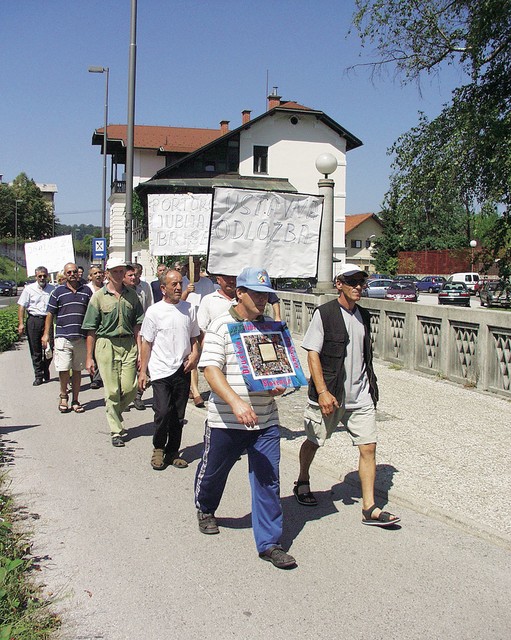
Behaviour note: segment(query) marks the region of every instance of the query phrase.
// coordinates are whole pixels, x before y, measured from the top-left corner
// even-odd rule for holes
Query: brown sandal
[[[59,397],[60,401],[59,402],[58,408],[61,413],[66,413],[70,410],[68,405],[69,395],[67,394],[60,394]]]
[[[85,408],[80,404],[78,400],[73,400],[71,404],[71,410],[75,412],[76,413],[83,413],[85,410]]]

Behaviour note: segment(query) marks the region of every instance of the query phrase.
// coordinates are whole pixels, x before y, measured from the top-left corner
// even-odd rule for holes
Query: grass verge
[[[41,587],[35,584],[33,577],[34,570],[38,568],[35,560],[30,552],[31,547],[27,534],[21,528],[20,510],[16,508],[8,491],[8,478],[3,468],[10,456],[6,451],[4,444],[0,440],[0,640],[49,640],[60,625],[59,617],[51,611],[52,603],[42,596]]]

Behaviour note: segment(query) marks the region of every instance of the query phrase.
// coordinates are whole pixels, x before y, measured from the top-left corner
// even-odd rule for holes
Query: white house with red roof
[[[368,273],[374,272],[372,251],[373,252],[374,241],[382,235],[383,226],[380,220],[375,214],[369,213],[361,214],[347,215],[345,219],[346,262],[353,263],[361,267]]]
[[[345,236],[346,158],[347,152],[362,145],[361,141],[322,111],[280,99],[275,90],[268,98],[268,107],[266,112],[252,119],[250,110],[241,111],[241,126],[230,131],[228,121],[221,121],[219,129],[200,129],[135,125],[134,185],[145,208],[149,193],[209,193],[216,186],[229,186],[317,194],[320,175],[315,166],[316,157],[326,152],[333,154],[338,160],[338,168],[330,176],[334,181],[334,261],[346,261]],[[125,188],[122,172],[125,166],[127,130],[126,125],[109,125],[107,131],[107,154],[111,156],[112,191],[110,197],[110,255],[124,256],[124,224]],[[135,229],[134,240],[134,258],[147,265],[147,242],[143,250]],[[103,145],[103,128],[94,131],[92,144]]]

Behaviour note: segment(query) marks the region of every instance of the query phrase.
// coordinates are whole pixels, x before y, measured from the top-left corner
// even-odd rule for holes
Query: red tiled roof
[[[289,109],[298,110],[317,111],[316,110],[302,105],[292,101],[281,101],[281,104],[276,108],[285,108]]]
[[[220,129],[208,129],[155,126],[135,125],[134,140],[134,148],[161,149],[167,152],[175,152],[190,153],[224,135]],[[108,125],[107,133],[109,141],[114,140],[122,140],[124,147],[127,143],[127,125]],[[96,130],[95,135],[100,139],[103,134],[103,127]]]
[[[379,222],[375,215],[371,213],[365,213],[367,214],[362,214],[346,215],[345,222],[345,232],[346,234],[353,230],[353,229],[357,227],[364,222],[374,217]]]

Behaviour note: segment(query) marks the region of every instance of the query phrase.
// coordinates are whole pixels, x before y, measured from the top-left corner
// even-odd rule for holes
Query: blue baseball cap
[[[268,273],[265,269],[248,267],[243,269],[241,273],[238,276],[236,282],[236,287],[244,287],[250,290],[265,293],[276,293],[272,287]]]

